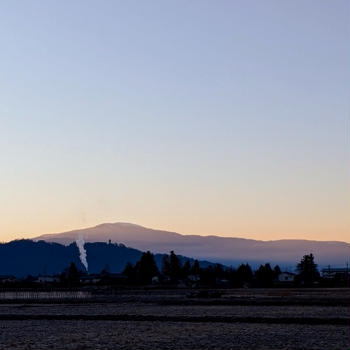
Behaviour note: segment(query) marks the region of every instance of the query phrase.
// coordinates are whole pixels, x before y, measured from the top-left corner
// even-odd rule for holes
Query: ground
[[[5,300],[0,298],[0,349],[70,349],[119,349],[132,350],[143,349],[147,350],[168,349],[189,350],[218,349],[318,349],[333,350],[349,349],[350,341],[350,322],[349,289],[285,290],[222,290],[220,298],[188,298],[186,290],[126,289],[109,293],[93,293],[92,297],[85,299],[71,300]]]

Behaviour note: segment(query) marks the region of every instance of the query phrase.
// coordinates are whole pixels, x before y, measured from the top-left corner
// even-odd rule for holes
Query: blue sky
[[[103,222],[125,221],[187,233],[228,235],[262,239],[297,238],[349,240],[346,215],[349,112],[349,1],[190,1],[151,1],[145,2],[100,1],[8,1],[0,3],[0,159],[3,165],[0,179],[2,187],[0,237],[5,240],[23,235],[44,233],[97,224]]]

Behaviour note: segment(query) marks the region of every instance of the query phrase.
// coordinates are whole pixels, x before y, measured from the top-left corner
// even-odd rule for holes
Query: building
[[[278,277],[278,281],[281,282],[294,282],[295,275],[294,273],[286,272],[281,272]]]
[[[11,283],[16,281],[16,277],[12,275],[0,275],[0,283],[9,283],[9,282]]]
[[[321,274],[322,272],[322,277],[326,279],[331,279],[348,280],[350,276],[350,271],[349,267],[339,268],[331,268],[330,266],[327,268],[322,269]]]
[[[55,276],[43,275],[44,276],[39,275],[35,282],[44,284],[46,283],[50,284],[51,283],[56,283],[60,282],[60,280],[59,276]]]
[[[83,284],[96,284],[100,282],[101,282],[101,276],[97,274],[91,274],[83,276],[80,278],[80,282]]]

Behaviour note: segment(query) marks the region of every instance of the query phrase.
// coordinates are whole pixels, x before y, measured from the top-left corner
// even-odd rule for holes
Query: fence
[[[37,300],[44,299],[85,299],[91,297],[91,292],[87,291],[0,291],[0,300],[14,300],[39,299]]]

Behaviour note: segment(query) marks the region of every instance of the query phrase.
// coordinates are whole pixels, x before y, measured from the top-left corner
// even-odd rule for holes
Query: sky
[[[191,234],[231,236],[266,240],[290,238],[349,241],[349,161],[349,4],[348,0],[326,1],[257,1],[15,1],[0,1],[0,241],[92,226],[106,222],[129,222],[149,227]]]

